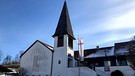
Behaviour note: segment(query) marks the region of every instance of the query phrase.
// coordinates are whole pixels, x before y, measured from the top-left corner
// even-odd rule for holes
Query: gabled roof
[[[95,52],[91,53],[87,56],[84,58],[91,58],[100,57],[113,56],[114,54],[114,47],[112,46],[110,47],[105,47],[97,49],[96,47]],[[90,52],[91,50],[91,49],[89,50]],[[94,49],[92,49],[92,50],[93,50]]]
[[[99,57],[112,56],[114,55],[114,46],[111,46],[107,47],[103,47],[99,48],[87,49],[84,50],[84,57],[87,58],[92,58]],[[74,53],[75,57],[80,57],[78,55],[78,51],[75,51]]]
[[[115,43],[115,54],[118,55],[123,55],[129,52],[129,49],[131,45],[135,44],[135,41],[129,41],[125,42]]]
[[[38,40],[37,40],[24,52],[20,57],[20,58],[32,47],[35,43],[39,42],[40,43],[51,51],[54,52],[53,47],[49,45]]]
[[[54,51],[52,46],[49,45],[38,40],[37,41],[39,42],[49,49],[53,52]]]
[[[59,19],[59,22],[58,22],[56,30],[53,36],[52,37],[58,36],[62,35],[67,34],[73,38],[74,39],[75,39],[72,29],[71,23],[70,20],[67,6],[66,2],[65,0],[64,5]]]
[[[107,57],[112,56],[125,55],[128,53],[130,48],[133,48],[133,46],[135,43],[135,41],[129,41],[125,42],[115,43],[115,46],[106,47],[102,47],[97,49],[98,48],[90,49],[85,49],[84,52],[84,57],[87,58],[103,57],[105,57],[109,56]],[[75,57],[80,57],[78,55],[78,51],[75,51],[74,54]],[[106,49],[106,53],[105,51]]]

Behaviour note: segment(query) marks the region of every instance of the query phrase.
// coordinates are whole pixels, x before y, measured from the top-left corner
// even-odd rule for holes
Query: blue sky
[[[34,41],[39,40],[48,44],[52,46],[54,42],[52,36],[54,34],[59,18],[62,8],[64,1],[65,0],[13,0],[0,0],[0,50],[3,51],[5,57],[7,55],[11,55],[13,56],[20,52],[19,51],[23,50],[25,51]],[[84,47],[85,49],[94,48],[98,45],[101,47],[109,46],[113,46],[113,44],[117,42],[121,42],[130,40],[133,35],[135,35],[135,0],[67,0],[68,8],[71,22],[75,37],[77,38],[79,34],[79,36],[84,39]],[[75,40],[74,44],[75,46],[75,51],[77,48],[77,44]]]

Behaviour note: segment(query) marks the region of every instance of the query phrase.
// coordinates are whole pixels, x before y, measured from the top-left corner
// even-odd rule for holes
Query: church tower
[[[68,10],[67,5],[65,0],[62,10],[57,26],[56,30],[53,36],[52,36],[54,39],[54,48],[53,61],[52,76],[66,76],[67,74],[67,69],[68,67],[72,67],[76,66],[74,64],[74,57],[73,44],[73,40],[75,40],[74,33],[73,35],[72,27],[70,21]]]

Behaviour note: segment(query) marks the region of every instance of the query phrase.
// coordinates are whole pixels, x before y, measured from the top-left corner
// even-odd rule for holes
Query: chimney
[[[97,50],[99,50],[99,46],[96,46]]]
[[[133,36],[133,42],[135,40],[135,36]]]

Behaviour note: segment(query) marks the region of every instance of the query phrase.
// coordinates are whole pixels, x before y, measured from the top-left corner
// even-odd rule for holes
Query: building
[[[87,67],[78,67],[77,65],[77,61],[74,57],[73,39],[74,41],[75,39],[69,17],[67,5],[65,0],[64,2],[63,8],[58,22],[58,24],[56,30],[53,36],[52,36],[54,39],[54,47],[51,46],[45,43],[40,41],[41,40],[36,40],[21,56],[20,67],[28,71],[27,72],[26,76],[97,76],[96,72],[91,69]]]
[[[90,49],[85,49],[84,52],[84,62],[80,63],[83,65],[80,67],[78,67],[78,51],[74,51],[74,47],[73,40],[75,40],[74,34],[72,28],[70,20],[67,5],[65,0],[64,3],[62,10],[57,26],[56,30],[53,36],[52,36],[54,39],[54,46],[51,46],[39,40],[36,40],[21,56],[20,68],[21,67],[28,71],[27,72],[26,76],[98,76],[96,75],[103,76],[111,76],[112,73],[114,73],[114,71],[118,71],[122,73],[125,76],[134,76],[134,71],[131,66],[131,65],[126,59],[126,55],[128,52],[128,48],[129,42],[125,42],[117,43],[116,42],[114,46],[101,47],[97,46],[96,48]]]
[[[104,76],[110,76],[112,72],[116,71],[117,70],[118,70],[122,72],[124,76],[134,76],[134,73],[135,75],[133,68],[132,70],[132,65],[128,62],[127,58],[126,58],[129,51],[128,51],[130,43],[130,41],[125,42],[115,43],[114,46],[105,47],[101,47],[97,46],[97,47],[92,49],[88,49],[84,50],[84,56],[85,54],[84,58],[85,58],[84,62],[84,66],[86,66],[93,69],[94,70],[99,74],[97,75]],[[75,57],[78,57],[78,51],[75,51]],[[135,43],[135,41],[132,42]]]

